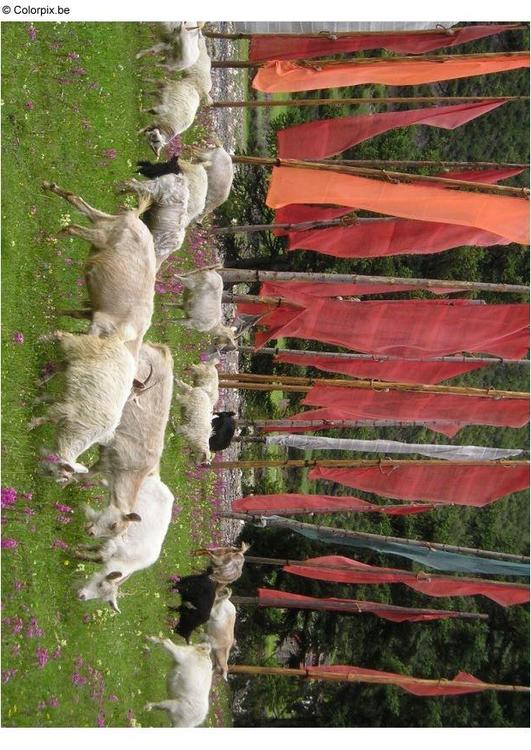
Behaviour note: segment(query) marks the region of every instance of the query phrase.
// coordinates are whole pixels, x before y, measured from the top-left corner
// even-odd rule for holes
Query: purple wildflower
[[[24,336],[22,332],[18,331],[17,331],[13,333],[12,337],[12,341],[17,344],[23,344],[24,342]]]
[[[55,503],[55,508],[62,513],[74,513],[73,509],[69,506],[64,504],[59,503]]]
[[[111,702],[118,702],[119,700],[118,696],[112,694],[108,696],[107,700]]]
[[[36,39],[37,35],[37,31],[33,25],[34,24],[30,24],[30,25],[27,29],[27,33],[30,39],[30,40],[34,41]]]
[[[13,677],[14,677],[18,670],[16,669],[10,669],[2,671],[2,683],[6,683]]]
[[[72,682],[75,686],[80,687],[86,684],[87,680],[86,678],[82,676],[79,672],[74,672],[72,675]]]
[[[51,546],[52,549],[60,549],[65,550],[69,548],[69,545],[61,540],[57,538],[53,541],[53,542]]]
[[[22,512],[29,516],[35,515],[36,511],[29,507],[24,507]]]
[[[52,696],[48,701],[48,706],[52,708],[57,708],[59,705],[59,700],[56,696]]]
[[[51,655],[51,658],[55,660],[59,659],[61,655],[61,646],[59,645],[57,645]]]
[[[68,59],[73,60],[79,59],[79,54],[73,51],[74,52],[69,52],[67,55]]]
[[[25,582],[19,580],[15,580],[14,583],[14,587],[16,591],[18,591],[25,587]]]
[[[97,721],[97,726],[100,727],[105,727],[105,713],[102,709],[98,714]]]
[[[83,76],[87,74],[87,70],[82,67],[71,68],[71,73],[74,75],[79,76]]]
[[[38,647],[36,650],[37,661],[40,668],[42,668],[48,663],[49,657],[48,650],[45,648]]]
[[[114,160],[117,156],[117,152],[114,148],[110,148],[103,151],[103,156],[106,158],[110,160]]]
[[[6,508],[12,505],[16,502],[17,498],[17,492],[15,488],[11,487],[1,487],[1,507]]]
[[[1,544],[1,548],[4,549],[11,548],[15,548],[18,546],[18,542],[14,539],[8,538],[4,539],[2,539]]]

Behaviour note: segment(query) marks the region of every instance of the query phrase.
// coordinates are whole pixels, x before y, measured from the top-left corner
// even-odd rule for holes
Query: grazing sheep
[[[236,429],[236,424],[234,418],[235,412],[229,411],[215,413],[212,422],[212,434],[209,440],[209,447],[212,452],[217,452],[226,449],[230,444]]]
[[[125,340],[134,356],[138,356],[143,337],[150,325],[153,312],[154,289],[156,269],[153,240],[150,231],[138,217],[148,206],[150,201],[143,199],[137,209],[124,211],[116,215],[106,214],[91,207],[83,199],[49,182],[43,182],[42,189],[55,193],[73,205],[95,225],[89,228],[71,224],[63,230],[67,234],[87,240],[92,246],[85,268],[85,275],[91,308],[79,311],[65,311],[65,314],[91,318],[90,334],[104,336],[119,333]]]
[[[202,388],[192,387],[183,381],[175,379],[175,384],[179,390],[175,397],[176,401],[181,405],[181,413],[185,423],[175,427],[176,433],[181,434],[189,445],[193,454],[200,463],[211,463],[212,457],[209,448],[209,440],[211,432],[211,422],[213,414],[213,408],[210,397]]]
[[[177,135],[181,134],[193,124],[200,102],[201,97],[192,79],[183,79],[176,81],[169,80],[157,83],[158,89],[157,94],[160,98],[160,103],[145,111],[152,114],[158,115],[157,121],[153,124],[141,129],[138,134],[145,134],[150,146],[158,158],[162,149]]]
[[[210,333],[214,338],[215,343],[220,346],[224,346],[229,350],[236,350],[236,341],[235,337],[236,327],[226,326],[222,323],[222,308],[223,278],[214,270],[199,269],[184,275],[174,275],[185,287],[182,306],[187,316],[176,321],[182,325],[200,331]]]
[[[64,481],[70,472],[86,473],[88,468],[77,462],[77,457],[96,443],[106,445],[111,441],[121,418],[123,408],[131,392],[136,369],[135,359],[119,334],[103,338],[93,335],[76,335],[56,330],[51,337],[58,340],[67,360],[65,393],[61,402],[52,405],[45,416],[32,419],[30,429],[50,421],[58,425],[56,452],[60,462],[49,464],[50,471],[56,475],[59,481]]]
[[[228,199],[232,186],[234,175],[234,168],[231,156],[223,147],[219,142],[217,147],[205,150],[194,148],[193,152],[195,157],[204,162],[208,178],[208,189],[204,209],[197,219],[197,223],[201,224],[205,217],[221,205]]]
[[[167,682],[167,688],[170,699],[155,703],[147,703],[145,707],[146,711],[158,709],[167,711],[173,727],[195,727],[201,724],[207,717],[209,708],[209,696],[212,680],[212,664],[210,658],[210,644],[202,643],[191,646],[178,646],[169,639],[163,639],[155,637],[147,637],[150,642],[161,645],[174,659],[175,665],[168,675]]]
[[[189,642],[191,634],[196,628],[208,621],[216,596],[218,585],[210,576],[211,568],[201,573],[184,577],[172,586],[174,590],[178,591],[181,597],[181,604],[177,607],[170,607],[171,610],[179,612],[180,616],[178,624],[174,627],[174,631]]]
[[[223,547],[211,549],[199,549],[194,552],[194,556],[198,556],[205,555],[209,557],[212,568],[210,575],[212,579],[223,585],[228,585],[241,576],[245,559],[243,554],[251,547],[248,543],[242,542],[240,548],[234,547]]]
[[[212,88],[211,67],[211,61],[207,50],[205,38],[201,34],[198,39],[198,43],[199,53],[198,58],[194,64],[188,67],[184,74],[186,80],[193,83],[201,98],[207,104],[212,104],[212,100],[210,96],[210,92]]]
[[[141,348],[136,378],[144,383],[143,387],[137,390],[137,396],[126,403],[112,441],[100,451],[99,461],[91,467],[91,474],[103,473],[110,488],[110,503],[104,511],[98,512],[91,510],[88,514],[91,521],[86,530],[91,536],[100,537],[115,536],[124,532],[131,520],[139,520],[136,507],[140,489],[148,475],[158,475],[160,459],[164,448],[164,436],[170,410],[173,390],[173,361],[169,348],[163,345],[144,343]]]
[[[202,362],[197,364],[191,365],[190,369],[192,374],[194,387],[202,388],[207,394],[213,407],[219,399],[219,377],[216,365],[221,362],[217,357],[209,362]]]
[[[159,35],[162,41],[147,49],[142,50],[136,54],[136,60],[148,55],[165,54],[165,68],[170,71],[184,70],[194,64],[199,59],[199,49],[198,42],[201,35],[200,29],[205,25],[200,22],[174,22],[169,23],[160,23],[159,28]]]
[[[234,630],[236,618],[236,609],[229,598],[232,594],[231,590],[226,587],[218,593],[206,625],[206,630],[212,649],[212,654],[216,672],[222,676],[224,680],[227,680],[228,665],[228,660],[234,641]]]
[[[107,540],[99,549],[86,545],[78,547],[76,554],[80,559],[103,563],[101,570],[93,574],[86,584],[77,591],[79,600],[100,599],[107,602],[116,612],[120,612],[117,603],[118,590],[122,583],[137,571],[148,568],[157,561],[171,520],[174,498],[168,487],[155,474],[145,478],[139,492],[136,506],[141,516],[127,530],[127,534]]]

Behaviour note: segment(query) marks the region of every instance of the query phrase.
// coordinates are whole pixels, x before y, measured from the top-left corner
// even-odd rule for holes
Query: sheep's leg
[[[48,415],[44,415],[44,416],[32,418],[28,424],[27,429],[30,431],[44,424],[55,421]]]
[[[82,560],[103,563],[104,561],[100,551],[92,550],[94,551],[80,549],[79,545],[74,551],[75,557]]]
[[[168,44],[161,42],[154,45],[151,48],[147,48],[138,52],[135,57],[139,59],[147,55],[155,55],[168,49]]]
[[[144,77],[142,80],[143,83],[152,84],[156,85],[159,89],[163,88],[164,84],[165,86],[165,82],[163,79],[157,78]]]
[[[61,361],[54,363],[54,369],[52,372],[42,376],[35,381],[37,387],[43,387],[52,379],[58,374],[66,371],[67,367],[67,363],[64,361]]]
[[[99,236],[97,230],[75,224],[72,224],[61,230],[61,234],[65,234],[79,237],[91,243],[92,244],[96,244],[96,241]]]
[[[159,645],[172,656],[177,663],[180,663],[182,659],[182,647],[177,646],[171,639],[165,638],[167,639],[157,638],[159,637],[148,636],[147,639],[152,643]]]
[[[152,709],[163,710],[168,711],[166,712],[171,713],[175,705],[175,701],[171,700],[162,701],[157,703],[147,703],[144,707],[144,711],[151,711]]]
[[[49,403],[54,401],[55,399],[53,395],[51,394],[41,394],[43,395],[37,397],[33,400],[32,405],[35,406],[44,403]]]
[[[60,309],[56,311],[58,316],[65,316],[74,318],[79,319],[91,319],[93,314],[93,310],[89,307],[84,308],[76,309]]]
[[[65,200],[70,203],[82,213],[88,217],[90,221],[94,222],[100,219],[112,219],[114,216],[101,211],[89,205],[85,200],[71,192],[64,190],[54,183],[45,180],[42,184],[43,190],[53,192],[61,197]]]

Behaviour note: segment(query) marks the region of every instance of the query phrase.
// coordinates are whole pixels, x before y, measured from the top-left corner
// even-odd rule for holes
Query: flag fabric
[[[461,461],[494,460],[506,459],[521,455],[524,451],[520,449],[502,449],[478,446],[442,445],[408,443],[391,440],[377,440],[347,439],[316,436],[307,436],[292,434],[270,436],[266,436],[266,445],[277,445],[305,450],[336,450],[363,453],[402,454],[417,454],[431,458],[438,458],[449,461]]]
[[[343,556],[323,556],[283,566],[284,571],[298,576],[337,583],[360,584],[388,584],[401,583],[418,592],[432,597],[467,596],[485,596],[503,607],[530,602],[530,590],[528,586],[503,582],[486,581],[481,579],[461,579],[457,577],[433,575],[422,572],[407,571],[394,568],[372,566]]]
[[[352,212],[352,208],[341,206],[336,207],[317,205],[292,204],[279,207],[275,212],[274,222],[277,224],[297,224],[307,222],[319,222],[328,221],[343,217],[347,214]],[[282,229],[274,229],[272,233],[276,236],[282,236],[288,234],[288,230]]]
[[[453,695],[458,695],[483,691],[488,689],[489,685],[479,680],[466,672],[459,672],[453,681],[440,680],[438,684],[428,684],[416,681],[418,678],[370,669],[344,665],[323,665],[312,667],[306,667],[309,678],[317,679],[327,674],[342,676],[346,678],[350,675],[362,678],[365,676],[370,677],[382,677],[384,684],[392,684],[408,692],[421,697]],[[457,687],[451,682],[460,683],[458,682],[471,683],[472,687]]]
[[[362,62],[346,62],[319,63],[304,65],[279,60],[267,62],[259,69],[252,82],[252,88],[267,93],[305,91],[373,83],[395,86],[431,83],[511,70],[529,66],[529,52],[525,51],[509,56],[502,53],[497,55],[479,54],[467,58],[457,57],[439,60],[421,59],[394,60],[390,58],[373,59],[367,58]]]
[[[277,154],[280,158],[293,159],[322,160],[340,153],[375,136],[397,128],[413,125],[424,125],[452,130],[503,105],[507,99],[494,99],[488,101],[396,111],[390,111],[371,114],[361,114],[345,117],[316,120],[288,127],[277,131]],[[501,172],[497,180],[517,174],[523,170],[513,170]]]
[[[478,246],[508,245],[512,241],[503,236],[470,226],[396,218],[384,218],[369,221],[330,227],[282,232],[288,236],[288,251],[307,250],[337,257],[354,258],[364,258],[411,254],[421,255],[438,253],[456,247],[469,245]],[[349,212],[351,208],[343,208],[343,215]],[[306,208],[301,204],[298,208]]]
[[[424,184],[393,183],[324,169],[285,167],[274,167],[266,202],[269,207],[275,209],[294,203],[340,205],[403,218],[473,227],[504,237],[513,242],[529,245],[529,201],[524,197],[507,196],[440,188]]]
[[[391,516],[395,516],[415,514],[432,510],[433,506],[429,504],[391,505],[379,505],[351,496],[310,495],[306,494],[288,493],[290,494],[254,495],[236,499],[232,503],[232,510],[237,512],[256,513],[263,515],[269,515],[275,513],[293,514],[314,513],[357,512],[376,512]]]
[[[279,590],[259,588],[257,590],[260,607],[272,607],[335,611],[356,614],[370,613],[387,620],[394,622],[418,622],[458,618],[461,613],[447,610],[418,611],[412,608],[401,607],[368,601],[336,598],[319,598],[295,594]]]
[[[351,377],[358,378],[416,384],[436,384],[459,375],[479,369],[486,365],[481,363],[457,362],[388,361],[375,359],[370,361],[364,360],[336,358],[324,355],[284,354],[280,353],[274,356],[276,362],[296,365],[302,367],[313,367],[322,371],[340,373]]]
[[[395,34],[385,31],[363,35],[334,37],[333,34],[324,34],[319,37],[291,37],[283,35],[268,34],[263,36],[259,34],[252,36],[249,51],[249,60],[253,62],[276,60],[304,59],[381,48],[397,53],[408,54],[420,54],[447,47],[451,47],[496,34],[515,28],[514,24],[478,24],[457,28],[436,30],[420,34],[414,32]]]
[[[529,465],[513,462],[502,464],[461,466],[450,463],[428,465],[421,460],[412,465],[383,465],[374,467],[352,468],[329,468],[318,466],[311,469],[308,477],[313,480],[326,480],[339,483],[348,487],[376,494],[383,497],[408,501],[417,501],[447,505],[458,505],[483,507],[507,495],[527,489],[529,485]]]
[[[316,340],[364,353],[403,356],[443,356],[462,352],[490,354],[504,358],[520,359],[528,352],[529,304],[517,304],[476,305],[467,300],[403,300],[351,302],[322,298],[305,298],[301,295],[292,301],[308,307],[278,306],[264,317],[259,324],[267,330],[257,330],[255,337],[255,347],[260,348],[270,339],[285,337]],[[237,307],[240,312],[258,309],[263,315],[264,307],[244,305]]]

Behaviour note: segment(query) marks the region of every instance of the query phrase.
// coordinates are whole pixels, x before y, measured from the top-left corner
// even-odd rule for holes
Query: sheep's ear
[[[133,512],[130,513],[122,515],[123,520],[127,520],[133,522],[141,522],[142,520],[141,516],[137,513]]]
[[[108,581],[115,580],[122,577],[122,572],[118,571],[113,571],[108,574],[107,573],[106,580]]]

